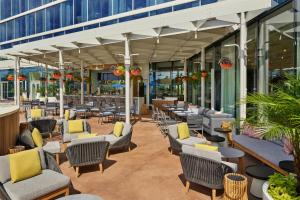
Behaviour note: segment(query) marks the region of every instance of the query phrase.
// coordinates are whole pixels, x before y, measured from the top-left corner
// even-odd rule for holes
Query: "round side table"
[[[219,150],[223,158],[228,159],[238,159],[238,167],[241,173],[243,174],[244,172],[244,159],[245,153],[242,151],[241,150],[229,147],[220,147]]]
[[[214,131],[221,133],[226,134],[227,141],[229,145],[231,145],[232,137],[232,130],[230,129],[226,129],[219,127],[221,128],[214,128]]]
[[[290,173],[295,173],[295,171],[294,162],[290,160],[284,160],[279,162],[279,167],[284,170]]]
[[[225,140],[226,139],[217,135],[214,135],[210,136],[212,135],[207,135],[206,138],[208,142],[209,140],[212,144],[212,145],[216,146],[220,146],[219,142],[220,143],[223,143]]]

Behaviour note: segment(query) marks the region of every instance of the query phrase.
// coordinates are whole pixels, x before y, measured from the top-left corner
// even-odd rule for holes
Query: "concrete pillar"
[[[14,96],[15,104],[16,106],[20,106],[20,82],[18,78],[18,77],[20,73],[20,59],[19,57],[15,57],[15,65],[14,82],[14,86],[15,90],[13,91],[15,91]]]
[[[187,102],[187,89],[188,91],[187,86],[187,81],[183,81],[183,86],[184,90],[183,88],[184,92],[184,102]],[[184,61],[183,76],[187,76],[187,70],[188,72],[187,67],[187,60],[185,57]]]
[[[80,97],[81,101],[81,104],[84,104],[84,67],[83,69],[84,65],[84,63],[81,59],[81,69],[80,73],[81,77],[81,97],[80,95],[81,99]]]
[[[245,100],[247,96],[247,31],[246,18],[246,14],[241,12],[240,17],[240,59],[240,100]],[[242,104],[240,104],[240,114],[241,124],[242,126],[243,121],[246,117],[246,104],[244,103]]]
[[[211,109],[214,110],[215,108],[215,71],[213,67],[211,70]]]
[[[205,107],[205,77],[201,77],[201,107]],[[205,48],[202,48],[201,53],[201,71],[205,70]]]
[[[130,52],[130,42],[127,36],[125,36],[125,52],[124,56],[125,72],[125,111],[126,115],[125,120],[126,118],[126,123],[130,123],[130,67],[131,63]]]
[[[45,79],[46,77],[45,84],[45,99],[47,103],[48,99],[48,66],[46,63],[45,68],[45,75],[46,73]]]
[[[63,51],[61,50],[59,50],[59,68],[61,75],[59,82],[59,87],[60,85],[59,89],[60,99],[60,118],[63,119],[64,113],[64,102],[63,95],[64,95],[63,93],[64,85],[63,81],[64,77],[64,70],[63,55]]]

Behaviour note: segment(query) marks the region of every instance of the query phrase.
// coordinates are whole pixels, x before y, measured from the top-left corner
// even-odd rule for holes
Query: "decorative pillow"
[[[221,128],[226,129],[231,129],[232,127],[232,126],[231,122],[223,121],[221,124]]]
[[[116,122],[114,126],[113,134],[117,137],[120,137],[122,134],[123,126],[123,122]]]
[[[31,109],[31,118],[41,118],[42,116],[42,110],[40,109]]]
[[[69,131],[70,134],[75,133],[80,133],[84,131],[83,125],[83,121],[81,120],[70,120],[66,123],[68,123]]]
[[[245,124],[243,128],[243,130],[242,134],[245,135],[246,135],[253,138],[262,139],[265,134],[267,130],[267,128],[265,127],[258,127],[252,126],[249,124]]]
[[[218,151],[218,147],[216,146],[209,145],[205,144],[195,144],[195,146],[197,149],[201,149],[213,151]]]
[[[25,129],[21,134],[20,136],[20,140],[21,144],[22,144],[31,148],[35,148],[35,145],[33,140],[31,131],[29,129]]]
[[[69,120],[70,118],[70,110],[65,110],[65,120]]]
[[[189,130],[187,123],[181,123],[177,125],[177,129],[180,141],[181,140],[186,139],[190,137]]]
[[[89,138],[97,137],[97,134],[79,134],[78,137],[78,139],[82,139]]]
[[[33,149],[31,150],[23,151],[21,152],[9,155],[10,167],[11,178],[11,182],[13,183],[30,178],[37,175],[41,174],[41,165],[40,160],[39,153],[37,149]]]
[[[32,132],[32,136],[34,143],[37,147],[42,147],[43,145],[43,140],[42,136],[37,128],[34,128]]]
[[[286,154],[290,155],[293,154],[293,150],[294,150],[293,146],[288,138],[285,137],[281,140],[283,140],[283,146],[284,144],[283,149],[283,150]]]

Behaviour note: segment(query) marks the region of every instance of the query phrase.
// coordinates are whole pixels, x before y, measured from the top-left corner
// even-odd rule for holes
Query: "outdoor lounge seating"
[[[91,128],[89,124],[86,120],[77,120],[82,122],[82,131],[77,132],[73,133],[70,133],[69,128],[69,123],[76,120],[72,120],[66,121],[64,119],[63,124],[61,131],[63,142],[71,142],[72,139],[76,139],[77,138],[79,134],[87,134],[91,133]]]
[[[214,200],[216,195],[216,189],[223,189],[223,180],[225,174],[235,172],[237,168],[236,164],[227,162],[221,160],[221,155],[219,152],[199,149],[191,146],[183,145],[182,148],[182,152],[180,155],[180,159],[183,171],[184,176],[186,180],[186,192],[188,192],[191,183],[196,183],[201,185],[212,189],[212,199]]]
[[[41,150],[39,150],[42,172],[41,174],[13,183],[11,181],[10,161],[8,155],[2,156],[0,158],[0,199],[5,200],[31,200],[42,199],[47,197],[51,197],[53,198],[60,195],[69,195],[69,190],[70,178],[62,174],[61,170],[60,170],[52,156],[45,152]]]
[[[168,126],[168,136],[170,144],[170,150],[172,154],[174,151],[181,152],[182,148],[182,145],[186,145],[193,146],[196,144],[206,143],[206,141],[205,139],[192,136],[189,137],[189,138],[181,140],[178,138],[178,134],[177,125],[179,124],[174,124],[176,125],[172,125]]]
[[[127,123],[123,123],[123,128],[122,133],[120,137],[115,136],[112,132],[107,135],[104,135],[105,139],[105,141],[107,141],[110,143],[109,150],[121,149],[122,148],[130,150],[131,141],[132,135],[132,125]]]
[[[34,120],[41,119],[45,119],[46,117],[47,119],[46,114],[44,109],[29,109],[31,110],[26,110],[25,115],[25,117],[28,122]]]
[[[289,160],[293,160],[293,156],[285,154],[283,150],[283,145],[279,142],[261,139],[253,138],[246,135],[233,135],[233,139],[232,143],[235,148],[238,148],[249,154],[277,171],[284,174],[289,174],[278,166],[280,161]]]
[[[41,119],[37,120],[33,120],[29,122],[29,128],[31,131],[35,128],[36,128],[40,131],[41,135],[45,138],[46,137],[52,137],[52,134],[55,128],[57,121],[54,119]]]
[[[103,165],[102,165],[106,158],[107,153],[109,146],[109,142],[105,141],[104,142],[104,137],[92,137],[94,138],[74,139],[72,140],[70,144],[68,144],[66,151],[66,155],[72,167],[75,167],[77,178],[80,174],[79,167],[91,165],[99,164],[100,170],[102,174],[103,172]]]

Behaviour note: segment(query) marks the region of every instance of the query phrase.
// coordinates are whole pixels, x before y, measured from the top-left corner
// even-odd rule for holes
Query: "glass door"
[[[0,85],[0,99],[3,100],[8,98],[8,82],[1,82]]]

